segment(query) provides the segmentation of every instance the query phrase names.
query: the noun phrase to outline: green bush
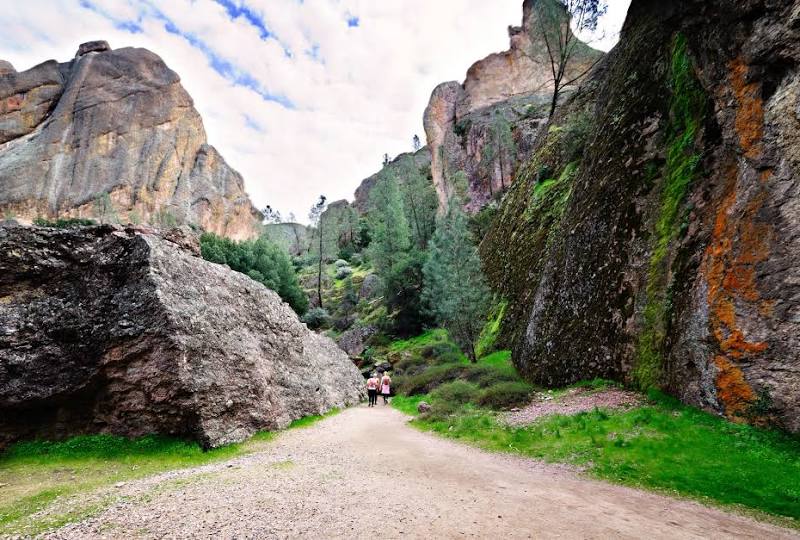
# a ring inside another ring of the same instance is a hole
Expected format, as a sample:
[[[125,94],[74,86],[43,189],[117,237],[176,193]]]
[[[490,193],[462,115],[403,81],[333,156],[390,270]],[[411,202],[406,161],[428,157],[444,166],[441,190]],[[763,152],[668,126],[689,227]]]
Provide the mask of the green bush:
[[[351,267],[347,266],[341,266],[343,267],[338,267],[335,276],[335,278],[340,280],[345,278],[349,276],[353,273],[353,269]]]
[[[97,224],[94,220],[81,218],[61,218],[54,220],[50,220],[38,217],[33,220],[34,225],[42,227],[57,228],[61,229],[86,226],[92,226]]]
[[[440,386],[431,392],[431,400],[435,403],[443,401],[452,404],[461,405],[476,402],[481,392],[477,385],[463,380],[456,380]]]
[[[300,315],[306,312],[308,305],[308,298],[299,283],[293,266],[287,253],[264,236],[256,240],[237,242],[207,232],[200,237],[201,253],[204,259],[216,263],[228,265],[231,269],[245,274],[276,292]]]
[[[337,259],[334,264],[336,268],[348,267],[350,264],[347,260],[341,259]]]
[[[521,379],[512,366],[501,366],[484,364],[470,365],[464,375],[465,379],[476,384],[483,389],[500,383],[513,382],[521,382]]]
[[[310,329],[318,329],[330,326],[330,315],[324,308],[316,307],[307,312],[304,316],[301,317],[302,322],[306,323]]]
[[[395,381],[398,393],[409,395],[413,395],[427,393],[441,385],[459,378],[466,366],[462,363],[433,366],[418,374],[407,376],[396,376]]]
[[[488,387],[481,394],[478,400],[478,405],[495,409],[509,408],[527,403],[533,392],[533,387],[526,383],[519,381],[515,382],[501,382]]]

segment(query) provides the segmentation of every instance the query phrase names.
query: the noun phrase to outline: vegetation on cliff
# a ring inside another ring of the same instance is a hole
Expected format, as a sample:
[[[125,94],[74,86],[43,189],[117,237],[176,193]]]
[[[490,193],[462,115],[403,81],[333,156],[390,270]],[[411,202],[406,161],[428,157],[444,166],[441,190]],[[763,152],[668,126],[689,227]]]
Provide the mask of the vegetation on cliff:
[[[672,276],[670,255],[674,256],[674,242],[679,234],[681,226],[680,213],[685,207],[684,203],[687,191],[697,171],[701,156],[696,144],[704,117],[707,97],[694,74],[694,69],[687,50],[687,39],[679,33],[674,40],[670,65],[670,115],[666,145],[667,158],[665,166],[660,209],[655,223],[646,289],[647,302],[643,312],[643,328],[640,332],[637,348],[638,357],[634,375],[639,386],[645,389],[657,386],[662,378],[663,344],[668,329],[671,307],[670,293]]]
[[[308,299],[300,286],[295,272],[287,253],[263,236],[255,240],[238,242],[209,233],[205,233],[200,237],[201,252],[204,259],[216,263],[228,265],[231,269],[246,275],[278,293],[299,315],[304,314],[308,306]]]

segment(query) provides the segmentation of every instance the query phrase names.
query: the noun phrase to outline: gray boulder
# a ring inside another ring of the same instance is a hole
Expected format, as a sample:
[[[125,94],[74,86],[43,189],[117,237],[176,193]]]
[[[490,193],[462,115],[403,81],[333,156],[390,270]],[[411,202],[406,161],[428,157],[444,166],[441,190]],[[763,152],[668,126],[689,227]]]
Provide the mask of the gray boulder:
[[[417,409],[420,414],[424,414],[430,412],[432,408],[431,405],[424,401],[422,401],[418,404]]]
[[[357,327],[343,333],[339,338],[337,342],[340,348],[346,352],[351,357],[356,357],[361,355],[366,348],[366,341],[377,332],[377,328],[370,325],[369,326]]]
[[[373,299],[380,295],[381,284],[380,279],[376,274],[369,274],[364,277],[359,293],[359,298],[368,300]]]
[[[308,330],[278,295],[244,275],[203,260],[177,244],[158,235],[118,227],[104,226],[69,230],[21,227],[0,229],[0,444],[31,437],[60,438],[83,433],[110,433],[132,437],[153,433],[193,438],[210,447],[242,440],[259,430],[283,428],[295,419],[360,402],[364,381],[354,365],[332,340]],[[176,232],[170,237],[181,245],[191,240]]]
[[[91,52],[101,52],[110,51],[111,49],[107,41],[100,40],[96,41],[92,41],[84,43],[80,45],[76,54],[76,58],[82,56]]]

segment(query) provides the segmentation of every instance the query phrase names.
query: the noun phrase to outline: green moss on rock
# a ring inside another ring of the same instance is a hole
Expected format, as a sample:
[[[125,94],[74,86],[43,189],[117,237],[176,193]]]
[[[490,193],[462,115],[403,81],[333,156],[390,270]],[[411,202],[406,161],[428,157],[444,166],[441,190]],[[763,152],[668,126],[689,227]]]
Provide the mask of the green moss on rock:
[[[678,217],[683,206],[688,188],[696,174],[701,157],[696,148],[696,142],[705,113],[706,95],[695,76],[685,37],[679,33],[674,39],[670,69],[670,122],[667,132],[667,159],[664,173],[665,177],[660,199],[660,210],[656,221],[646,289],[647,302],[642,315],[643,325],[637,344],[637,363],[633,373],[634,379],[641,388],[656,387],[661,377],[663,361],[663,345],[671,309],[670,294],[670,263],[675,241],[681,229]]]

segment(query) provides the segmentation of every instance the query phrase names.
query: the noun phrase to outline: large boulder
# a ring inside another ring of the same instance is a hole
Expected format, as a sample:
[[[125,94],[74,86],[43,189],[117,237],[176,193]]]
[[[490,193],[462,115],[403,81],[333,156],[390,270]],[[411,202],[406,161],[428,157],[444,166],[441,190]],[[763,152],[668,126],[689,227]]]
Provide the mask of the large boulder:
[[[7,62],[0,65],[0,214],[10,214],[29,222],[35,218],[91,217],[103,220],[159,225],[195,224],[213,232],[239,240],[257,235],[261,216],[245,193],[243,179],[207,141],[202,121],[176,73],[169,69],[159,57],[145,49],[125,48],[112,51],[106,42],[92,42],[81,45],[75,58],[66,64],[49,61],[18,74]]]
[[[509,301],[503,325],[513,344],[513,362],[528,379],[544,385],[562,385],[597,377],[618,379],[644,388],[658,387],[688,402],[741,421],[772,422],[792,431],[800,431],[800,154],[798,103],[800,99],[800,8],[790,0],[658,0],[633,0],[619,43],[539,135],[534,152],[504,200],[495,224],[480,249],[491,284]]]
[[[339,347],[347,353],[351,357],[356,357],[361,355],[366,348],[366,343],[369,338],[377,333],[377,328],[368,324],[367,326],[359,326],[346,331],[341,335],[337,341]]]
[[[194,438],[209,447],[242,440],[259,430],[283,428],[297,418],[357,403],[363,395],[363,381],[355,366],[333,341],[308,330],[277,294],[242,274],[203,260],[179,245],[190,241],[186,233],[175,232],[167,239],[146,231],[105,226],[70,230],[20,227],[0,228],[0,445],[28,437],[59,438],[82,433],[112,433],[131,437],[152,433]]]

